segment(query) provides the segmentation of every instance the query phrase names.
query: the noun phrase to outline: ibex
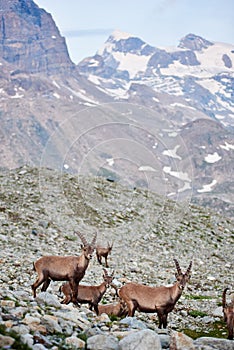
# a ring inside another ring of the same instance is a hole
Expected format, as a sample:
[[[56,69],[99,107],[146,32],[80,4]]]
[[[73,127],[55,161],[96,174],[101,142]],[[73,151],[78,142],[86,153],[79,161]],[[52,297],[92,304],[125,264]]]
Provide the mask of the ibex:
[[[173,286],[168,287],[164,286],[154,287],[133,283],[128,283],[120,288],[119,293],[119,297],[124,300],[127,305],[128,309],[128,315],[133,317],[136,310],[148,313],[156,312],[158,316],[159,320],[159,327],[160,329],[163,325],[163,329],[167,327],[167,321],[168,313],[172,311],[176,303],[180,297],[184,288],[186,284],[190,278],[190,273],[192,265],[191,261],[186,272],[183,274],[180,268],[178,261],[174,259],[177,271],[175,275],[177,280]]]
[[[96,247],[96,253],[97,259],[100,265],[101,263],[102,265],[102,257],[104,257],[105,261],[105,266],[108,267],[109,267],[108,265],[107,258],[109,254],[111,254],[112,249],[113,245],[113,241],[111,245],[110,245],[108,241],[108,247],[106,248],[99,246]]]
[[[225,288],[222,295],[222,304],[223,308],[224,320],[226,322],[228,331],[228,339],[233,340],[234,324],[234,297],[233,299],[229,305],[227,304],[226,299],[226,293],[229,288]]]
[[[77,302],[82,303],[80,304],[88,303],[91,311],[94,307],[94,309],[97,315],[99,314],[98,308],[98,304],[101,300],[108,287],[111,283],[113,279],[114,270],[110,276],[109,277],[107,270],[103,268],[104,272],[103,277],[104,281],[99,285],[95,286],[91,286],[80,284],[78,289]],[[65,298],[62,302],[62,303],[67,304],[71,301],[72,297],[72,291],[69,283],[66,283],[60,288],[60,292],[64,292]]]
[[[81,233],[77,232],[83,244],[82,247],[82,254],[79,256],[44,256],[38,259],[34,264],[34,268],[38,275],[38,278],[32,286],[33,296],[36,297],[36,290],[43,282],[42,291],[46,291],[51,281],[51,280],[58,281],[68,281],[72,291],[72,296],[71,301],[75,304],[77,304],[77,300],[78,286],[80,281],[84,276],[93,252],[94,252],[96,239],[97,234],[95,233],[91,243],[89,245],[85,238]]]
[[[112,303],[106,304],[98,305],[98,308],[99,314],[106,313],[107,315],[111,315],[115,316],[120,317],[126,316],[128,314],[128,310],[126,305],[124,301],[122,300],[120,300],[120,301],[116,303]]]

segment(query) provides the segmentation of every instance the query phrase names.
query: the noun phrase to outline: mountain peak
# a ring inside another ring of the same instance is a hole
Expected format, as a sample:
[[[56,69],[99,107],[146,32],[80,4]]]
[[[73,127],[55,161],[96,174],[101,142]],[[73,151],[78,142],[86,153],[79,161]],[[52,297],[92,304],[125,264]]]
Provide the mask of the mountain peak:
[[[180,48],[189,49],[195,51],[200,51],[203,49],[207,48],[212,45],[213,45],[213,43],[199,36],[190,33],[181,39],[179,44],[178,47]]]
[[[126,32],[121,31],[119,30],[115,30],[111,35],[109,39],[112,38],[114,41],[125,40],[130,38],[133,37],[132,35]]]

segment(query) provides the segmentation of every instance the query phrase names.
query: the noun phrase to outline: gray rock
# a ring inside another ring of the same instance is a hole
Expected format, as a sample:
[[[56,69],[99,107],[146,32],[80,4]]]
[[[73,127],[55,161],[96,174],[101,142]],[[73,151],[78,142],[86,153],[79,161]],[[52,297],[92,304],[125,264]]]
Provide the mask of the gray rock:
[[[194,345],[196,350],[234,350],[234,341],[225,339],[221,339],[209,337],[203,337],[199,338],[194,341]]]
[[[120,350],[150,350],[148,349],[160,350],[162,349],[160,341],[159,335],[153,331],[148,329],[144,329],[146,330],[136,331],[138,332],[133,332],[128,335],[121,340],[120,339],[119,346]]]
[[[42,303],[59,308],[61,308],[61,304],[58,300],[56,296],[51,294],[47,292],[42,292],[40,293],[39,293],[35,300],[40,304],[41,303]]]
[[[111,335],[99,334],[101,335],[95,335],[87,339],[87,349],[90,350],[119,350],[119,343],[117,338]]]
[[[127,325],[130,327],[128,328],[139,329],[145,329],[148,327],[141,321],[136,319],[138,318],[135,317],[127,317],[123,319],[120,322],[121,325]]]

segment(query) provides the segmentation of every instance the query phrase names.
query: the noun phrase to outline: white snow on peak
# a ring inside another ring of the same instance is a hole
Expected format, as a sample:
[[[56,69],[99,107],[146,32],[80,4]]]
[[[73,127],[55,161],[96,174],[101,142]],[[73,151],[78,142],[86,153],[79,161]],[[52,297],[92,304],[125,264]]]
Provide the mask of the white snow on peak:
[[[209,154],[205,157],[205,161],[208,163],[214,163],[220,160],[221,159],[223,158],[216,152],[212,153],[214,154]]]
[[[234,150],[234,145],[230,144],[227,142],[225,142],[225,145],[220,145],[220,149],[221,148],[228,151],[230,150]]]
[[[125,40],[131,37],[133,37],[132,35],[126,32],[123,32],[119,30],[116,30],[110,35],[117,41],[124,39]]]
[[[202,189],[198,189],[197,192],[201,193],[205,192],[209,192],[212,191],[212,187],[218,182],[215,180],[214,180],[209,184],[205,185],[204,184]]]
[[[123,32],[119,30],[115,30],[111,35],[114,41],[118,41],[122,39],[126,40],[127,39],[131,37],[134,37],[130,34],[125,32]],[[97,52],[98,55],[102,55],[105,53],[103,52],[112,53],[112,49],[114,48],[115,44],[111,41],[108,39],[103,46]]]
[[[180,146],[181,145],[177,145],[174,147],[175,148],[170,150],[168,149],[163,151],[163,155],[164,155],[177,159],[181,159],[179,160],[183,159],[178,155],[176,153],[178,149]]]
[[[220,43],[213,43],[215,44],[201,51],[196,51],[196,55],[197,59],[200,63],[200,65],[190,66],[192,65],[184,65],[177,61],[176,61],[167,68],[160,68],[162,74],[171,76],[172,75],[183,76],[190,75],[202,78],[208,78],[215,74],[222,72],[229,72],[229,73],[233,72],[233,68],[229,68],[225,67],[223,60],[223,55],[225,54],[229,57],[232,62],[233,67],[234,66],[234,46],[230,44]],[[166,48],[167,53],[174,50]],[[184,51],[182,48],[182,50],[177,48],[175,51]]]
[[[126,54],[122,52],[114,52],[113,55],[116,60],[120,63],[118,67],[118,70],[122,70],[122,71],[126,70],[129,72],[130,76],[131,79],[135,77],[139,71],[145,71],[147,67],[147,64],[150,58],[150,56],[144,56],[133,54],[130,53]]]

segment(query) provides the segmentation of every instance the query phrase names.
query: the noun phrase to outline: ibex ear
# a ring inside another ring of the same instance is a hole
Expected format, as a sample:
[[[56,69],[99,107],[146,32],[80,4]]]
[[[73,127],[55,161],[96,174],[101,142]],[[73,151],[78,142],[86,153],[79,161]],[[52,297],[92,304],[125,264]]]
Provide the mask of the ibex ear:
[[[80,244],[81,249],[85,248],[84,247],[84,245],[82,244]]]

